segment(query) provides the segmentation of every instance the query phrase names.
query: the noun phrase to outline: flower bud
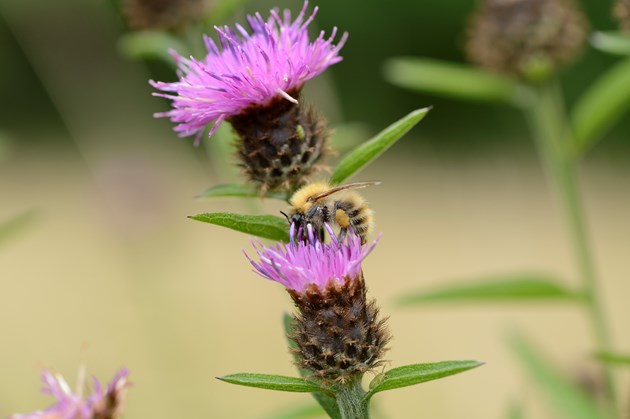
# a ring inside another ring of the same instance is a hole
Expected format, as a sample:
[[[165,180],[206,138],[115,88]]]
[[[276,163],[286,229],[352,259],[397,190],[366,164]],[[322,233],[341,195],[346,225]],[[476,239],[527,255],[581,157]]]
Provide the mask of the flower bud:
[[[192,22],[199,20],[204,14],[207,7],[207,0],[122,0],[122,13],[129,27],[133,30],[177,30],[182,28]]]
[[[622,30],[625,31],[630,32],[630,0],[617,0],[614,7],[613,14],[618,21]]]
[[[477,11],[472,17],[468,30],[467,54],[471,61],[484,68],[500,73],[532,80],[544,78],[570,62],[574,61],[582,49],[585,42],[587,23],[582,13],[577,9],[572,0],[483,0]]]

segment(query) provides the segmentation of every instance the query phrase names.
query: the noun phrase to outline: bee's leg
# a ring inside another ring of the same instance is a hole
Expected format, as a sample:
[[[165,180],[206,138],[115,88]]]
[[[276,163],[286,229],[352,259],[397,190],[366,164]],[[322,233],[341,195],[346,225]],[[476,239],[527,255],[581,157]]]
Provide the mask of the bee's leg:
[[[348,229],[346,228],[341,228],[340,231],[338,238],[338,242],[339,242],[341,246],[341,244],[345,239],[347,235]]]
[[[347,212],[340,208],[335,211],[335,220],[340,227],[340,232],[337,240],[341,243],[345,238],[347,234],[348,229],[351,225],[349,216]]]

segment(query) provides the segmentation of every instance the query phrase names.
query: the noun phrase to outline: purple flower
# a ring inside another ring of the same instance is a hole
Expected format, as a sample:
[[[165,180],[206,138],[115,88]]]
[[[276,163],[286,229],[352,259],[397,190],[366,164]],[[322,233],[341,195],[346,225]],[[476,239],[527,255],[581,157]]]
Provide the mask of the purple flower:
[[[309,1],[305,1],[302,10],[293,22],[289,10],[285,10],[281,16],[277,9],[272,10],[266,22],[259,13],[247,17],[251,33],[237,23],[234,30],[228,26],[216,27],[221,45],[220,49],[208,35],[203,38],[209,55],[200,60],[193,58],[187,59],[172,51],[180,70],[180,80],[172,83],[150,81],[151,85],[163,92],[153,94],[172,100],[172,110],[154,115],[158,117],[168,117],[178,125],[174,128],[182,138],[196,134],[198,141],[206,126],[213,121],[210,137],[224,120],[239,114],[252,105],[265,105],[275,98],[281,97],[293,102],[298,102],[288,93],[300,89],[306,81],[320,74],[328,67],[342,60],[338,53],[348,37],[346,32],[337,45],[333,45],[337,29],[326,39],[323,30],[313,42],[309,40],[307,28],[317,12],[317,6],[308,18],[306,12]]]
[[[375,247],[378,239],[369,246],[362,247],[360,237],[350,230],[345,239],[340,242],[330,227],[325,225],[332,240],[330,243],[324,243],[319,240],[314,233],[311,225],[307,225],[308,240],[300,240],[301,232],[297,232],[298,240],[296,240],[295,224],[291,225],[291,239],[289,244],[280,243],[273,247],[265,247],[258,242],[252,242],[261,261],[255,262],[246,255],[258,274],[267,279],[281,283],[285,287],[298,293],[303,292],[309,285],[313,285],[322,291],[332,280],[342,285],[349,279],[357,278],[361,272],[361,262]]]
[[[45,410],[26,414],[18,414],[11,416],[11,419],[80,419],[113,418],[119,417],[121,407],[125,397],[126,390],[129,385],[128,378],[128,369],[121,369],[104,390],[97,378],[93,378],[93,393],[87,397],[82,397],[82,380],[80,380],[79,388],[75,394],[61,375],[52,373],[46,370],[42,372],[41,377],[44,384],[42,392],[50,395],[56,399],[56,403]]]

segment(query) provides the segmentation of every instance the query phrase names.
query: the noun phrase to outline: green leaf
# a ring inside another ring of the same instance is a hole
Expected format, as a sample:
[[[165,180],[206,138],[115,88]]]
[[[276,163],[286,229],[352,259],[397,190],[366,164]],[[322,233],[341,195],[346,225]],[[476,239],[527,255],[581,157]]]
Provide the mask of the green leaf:
[[[311,393],[314,398],[325,411],[331,419],[342,419],[337,403],[334,397],[321,392]],[[294,350],[297,346],[291,339],[287,338],[293,334],[293,318],[289,313],[284,313],[283,318],[283,324],[289,347]],[[309,376],[311,372],[305,369],[298,368],[300,375],[305,378]],[[298,356],[294,352],[293,357],[294,362],[298,362]]]
[[[431,108],[424,108],[414,111],[388,127],[371,139],[357,147],[343,158],[336,167],[330,179],[331,184],[339,184],[368,165],[383,153],[412,128],[425,117]]]
[[[630,34],[618,31],[610,31],[606,32],[594,32],[589,39],[594,48],[604,52],[616,55],[630,55]]]
[[[169,53],[169,49],[173,49],[183,56],[189,56],[190,52],[187,46],[179,39],[169,33],[157,31],[139,31],[127,33],[121,36],[118,42],[118,50],[125,56],[132,59],[159,59],[174,67],[176,66],[175,60]]]
[[[576,385],[556,371],[551,363],[546,360],[527,342],[521,336],[512,336],[510,340],[511,346],[523,365],[534,380],[539,388],[544,392],[558,412],[568,419],[611,419],[608,415],[600,409],[592,399]]]
[[[221,197],[230,197],[253,198],[261,198],[259,191],[251,185],[235,184],[222,184],[210,188],[196,197],[200,198]],[[268,192],[265,196],[266,198],[270,198],[282,200],[287,200],[288,197],[286,193]]]
[[[188,217],[195,220],[225,227],[251,235],[278,241],[289,242],[289,230],[286,219],[270,215],[245,215],[230,213],[206,213]]]
[[[399,299],[399,303],[403,305],[417,305],[435,302],[460,302],[464,301],[473,302],[483,301],[526,300],[578,300],[583,298],[582,294],[565,288],[558,284],[554,279],[539,275],[514,275],[478,280],[471,283],[463,282],[456,284],[446,285],[435,290],[415,292],[411,292]]]
[[[612,364],[623,365],[630,365],[630,355],[621,354],[606,352],[599,352],[595,354],[595,357],[601,361]]]
[[[445,361],[433,363],[419,364],[408,365],[392,369],[382,374],[379,374],[370,384],[370,389],[365,398],[369,398],[378,392],[390,390],[414,385],[434,380],[443,378],[469,370],[484,364],[482,362],[467,360],[462,361]]]
[[[630,107],[630,58],[615,65],[593,83],[577,102],[572,114],[572,121],[577,144],[576,148],[577,154],[582,154],[594,145],[599,138],[604,135],[607,130],[614,125]]]
[[[0,245],[5,243],[31,225],[35,217],[35,210],[30,210],[16,216],[1,224],[0,225]]]
[[[459,99],[488,102],[502,102],[516,105],[520,103],[522,93],[516,83],[507,78],[465,65],[424,58],[410,57],[401,57],[387,61],[384,68],[385,78],[394,85],[412,90]]]
[[[239,385],[266,389],[278,391],[295,392],[312,392],[327,391],[314,383],[301,378],[276,375],[249,373],[237,373],[216,378],[222,381]]]

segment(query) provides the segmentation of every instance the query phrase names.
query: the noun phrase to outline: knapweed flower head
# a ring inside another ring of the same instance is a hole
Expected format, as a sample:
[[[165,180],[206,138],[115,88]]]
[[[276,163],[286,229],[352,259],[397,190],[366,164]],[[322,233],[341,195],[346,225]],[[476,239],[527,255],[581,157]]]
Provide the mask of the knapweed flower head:
[[[300,92],[306,81],[320,74],[332,65],[342,60],[339,52],[346,40],[346,33],[335,46],[336,27],[327,38],[323,30],[314,41],[310,41],[307,29],[317,12],[317,7],[307,16],[308,1],[294,21],[288,9],[281,13],[274,8],[266,20],[258,13],[247,17],[250,31],[237,23],[233,29],[227,26],[215,27],[220,41],[221,48],[207,35],[204,39],[208,54],[202,59],[186,58],[172,52],[179,66],[179,80],[171,83],[150,81],[159,92],[153,94],[172,100],[172,109],[166,112],[156,113],[156,117],[167,117],[177,124],[174,129],[182,137],[195,135],[197,143],[209,125],[210,137],[222,122],[230,121],[239,136],[237,155],[249,180],[260,185],[261,191],[280,188],[289,189],[297,187],[315,169],[315,165],[327,148],[325,123],[313,109],[301,103]]]
[[[48,371],[43,371],[41,377],[44,384],[42,392],[56,398],[55,404],[44,410],[26,414],[18,414],[11,416],[11,419],[115,419],[120,417],[128,386],[128,370],[124,369],[117,373],[111,382],[105,387],[94,377],[92,384],[92,393],[88,396],[83,396],[83,389],[79,388],[75,393],[62,376]],[[83,383],[79,382],[80,388]]]
[[[328,243],[322,242],[311,226],[307,224],[307,239],[301,240],[293,224],[290,244],[266,248],[258,245],[256,249],[260,261],[250,261],[259,275],[282,284],[286,287],[298,311],[294,317],[294,326],[289,338],[296,344],[292,351],[296,356],[298,366],[311,372],[313,377],[328,386],[358,378],[366,372],[380,366],[390,335],[386,328],[385,319],[379,319],[379,310],[374,301],[367,301],[366,290],[361,263],[377,243],[361,247],[361,239],[352,231],[341,241],[337,240],[330,227],[326,226],[332,240]]]
[[[586,19],[571,0],[481,0],[479,8],[472,18],[468,30],[467,54],[472,62],[487,69],[508,75],[527,78],[556,71],[561,67],[571,62],[579,55],[585,42],[587,25]]]
[[[619,22],[621,29],[625,31],[630,32],[630,0],[618,0],[615,4],[613,12],[614,16]]]

